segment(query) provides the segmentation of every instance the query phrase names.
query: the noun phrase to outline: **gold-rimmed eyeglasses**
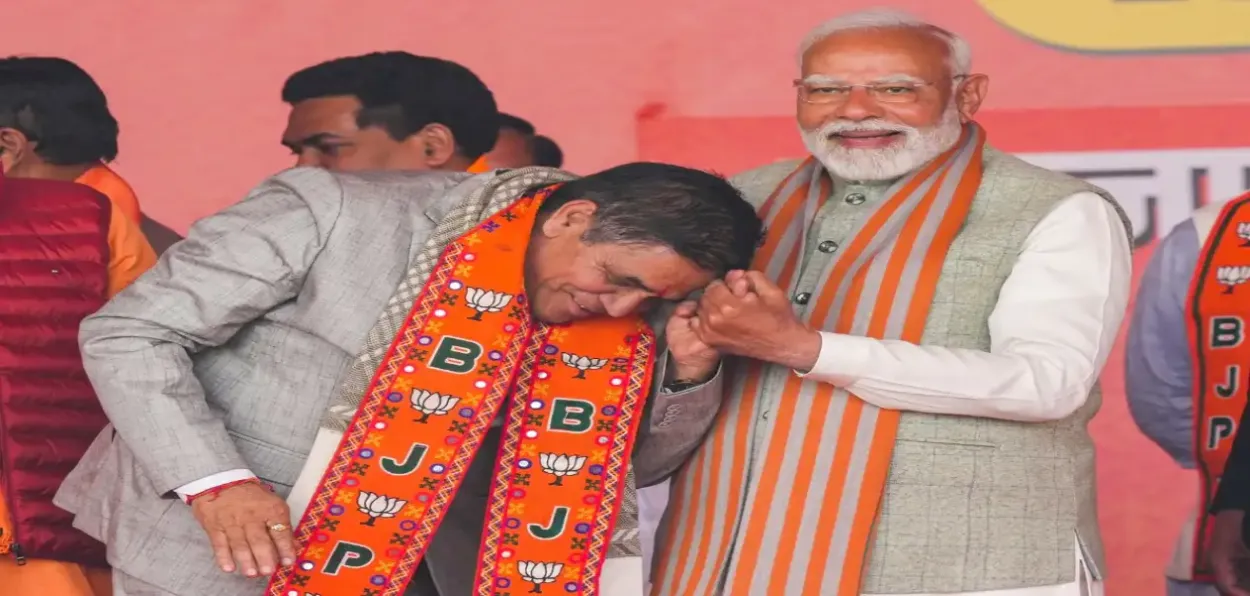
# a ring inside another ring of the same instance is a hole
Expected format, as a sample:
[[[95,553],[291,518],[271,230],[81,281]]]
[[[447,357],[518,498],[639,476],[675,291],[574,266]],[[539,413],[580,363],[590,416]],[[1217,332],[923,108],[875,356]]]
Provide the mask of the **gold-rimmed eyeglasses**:
[[[813,104],[838,104],[846,102],[855,88],[862,88],[874,101],[891,104],[905,104],[914,103],[918,100],[923,89],[936,84],[926,81],[908,81],[882,82],[863,84],[851,84],[814,79],[796,79],[793,83],[798,92],[800,101]],[[958,75],[952,78],[955,83],[966,77],[966,75]]]

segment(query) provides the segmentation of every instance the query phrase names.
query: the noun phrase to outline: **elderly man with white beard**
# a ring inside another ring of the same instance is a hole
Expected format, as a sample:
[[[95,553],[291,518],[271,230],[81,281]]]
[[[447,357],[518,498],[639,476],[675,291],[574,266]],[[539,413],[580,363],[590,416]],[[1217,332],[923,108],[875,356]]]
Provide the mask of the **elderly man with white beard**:
[[[815,29],[801,45],[796,117],[811,157],[749,171],[734,181],[756,205],[769,231],[751,270],[713,285],[701,296],[695,328],[701,340],[724,355],[727,393],[719,417],[704,444],[673,481],[672,498],[658,544],[652,596],[930,594],[1037,596],[1101,595],[1104,566],[1095,505],[1094,449],[1086,425],[1100,405],[1097,381],[1126,309],[1131,273],[1130,223],[1108,192],[1071,177],[1036,167],[992,148],[973,118],[988,91],[988,77],[972,72],[969,46],[956,35],[901,13],[874,11],[839,17]]]

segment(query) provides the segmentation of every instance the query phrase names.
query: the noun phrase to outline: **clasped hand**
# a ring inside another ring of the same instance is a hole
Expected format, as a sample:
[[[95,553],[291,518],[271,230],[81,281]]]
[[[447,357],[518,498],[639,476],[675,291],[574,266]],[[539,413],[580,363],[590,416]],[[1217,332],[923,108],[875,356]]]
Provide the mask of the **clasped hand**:
[[[795,317],[788,294],[757,271],[732,271],[722,280],[715,281],[707,287],[698,302],[688,301],[679,306],[668,329],[671,337],[675,323],[680,329],[680,336],[693,338],[711,353],[743,356],[777,364],[801,371],[810,370],[819,355],[821,339],[819,333],[809,328]]]
[[[225,572],[238,571],[248,577],[273,574],[279,564],[290,565],[295,557],[295,545],[290,524],[290,511],[285,501],[258,483],[248,483],[228,488],[215,495],[195,500],[192,505],[193,513],[209,537],[218,566]]]

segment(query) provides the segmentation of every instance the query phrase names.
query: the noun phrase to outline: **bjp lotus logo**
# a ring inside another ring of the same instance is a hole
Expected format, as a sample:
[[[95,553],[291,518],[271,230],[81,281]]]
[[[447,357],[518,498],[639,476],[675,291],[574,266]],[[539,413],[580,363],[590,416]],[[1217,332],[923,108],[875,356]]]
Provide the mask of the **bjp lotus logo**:
[[[540,562],[522,561],[517,564],[518,571],[522,578],[533,585],[529,593],[542,593],[542,585],[555,582],[563,569],[563,564],[555,562]]]
[[[1250,266],[1219,266],[1216,271],[1217,281],[1225,287],[1223,294],[1233,294],[1237,286],[1243,284],[1250,279]]]
[[[548,453],[540,453],[540,466],[544,472],[555,477],[554,481],[549,484],[553,486],[562,486],[563,477],[576,475],[583,467],[588,459],[584,456]]]
[[[484,314],[499,312],[511,302],[513,295],[504,293],[470,287],[466,289],[465,297],[467,305],[476,311],[469,320],[481,321]]]
[[[459,402],[459,397],[417,389],[412,391],[410,398],[411,407],[421,413],[422,417],[414,420],[419,423],[428,423],[431,416],[436,415],[442,416],[448,414],[453,407]]]
[[[598,359],[581,356],[567,352],[562,352],[562,360],[565,365],[578,371],[574,378],[581,379],[585,379],[587,370],[597,370],[603,368],[607,363],[607,359]]]
[[[406,505],[408,501],[376,493],[359,491],[357,501],[357,505],[360,512],[368,515],[369,519],[361,524],[368,526],[374,526],[377,519],[382,518],[392,518]]]

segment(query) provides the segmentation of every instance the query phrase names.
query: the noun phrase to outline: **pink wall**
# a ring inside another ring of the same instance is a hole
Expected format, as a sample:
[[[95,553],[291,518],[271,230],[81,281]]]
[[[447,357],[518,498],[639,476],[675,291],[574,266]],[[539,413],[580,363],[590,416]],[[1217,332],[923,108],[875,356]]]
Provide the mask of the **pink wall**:
[[[633,0],[628,2],[535,0],[425,3],[390,0],[217,0],[213,2],[157,2],[133,0],[7,2],[0,12],[0,53],[56,54],[76,60],[93,73],[108,92],[123,129],[120,170],[135,185],[146,212],[183,232],[194,219],[239,199],[250,186],[291,161],[277,142],[286,115],[277,93],[290,72],[323,59],[381,49],[400,49],[452,58],[470,66],[491,85],[504,109],[528,118],[565,147],[571,169],[586,171],[638,157],[642,140],[645,155],[664,154],[665,136],[639,135],[638,114],[645,106],[664,105],[664,116],[705,122],[701,134],[708,147],[718,144],[718,133],[740,147],[740,135],[762,126],[789,127],[795,44],[807,28],[839,11],[871,6],[870,1],[817,2],[813,0]],[[1250,105],[1250,54],[1236,52],[1096,55],[1061,51],[1029,39],[999,24],[972,0],[896,0],[891,3],[965,34],[975,47],[977,69],[993,77],[989,110],[1194,106],[1223,105],[1216,115],[1197,109],[1186,112],[1206,129],[1221,126],[1220,118]],[[1118,387],[1119,366],[1112,362],[1106,408],[1095,424],[1100,446],[1104,528],[1112,553],[1112,596],[1162,594],[1161,571],[1184,508],[1192,498],[1185,476],[1132,428]],[[1138,120],[1104,137],[1097,127],[1089,129],[1088,146],[1037,146],[1029,126],[990,128],[990,138],[1027,151],[1142,149],[1159,140],[1147,108]],[[1079,5],[1055,1],[1055,12],[1034,19],[1089,24]],[[734,166],[773,158],[779,132],[755,156],[718,156],[713,162]],[[1160,147],[1184,146],[1184,126],[1171,122]],[[1209,146],[1250,146],[1240,126]],[[691,162],[711,160],[696,145],[671,152]],[[1154,15],[1134,27],[1168,27],[1177,20]],[[980,0],[992,9],[1008,4],[1000,0]],[[1065,143],[1081,145],[1079,132]],[[1108,26],[1109,39],[1123,33]]]
[[[646,103],[665,103],[675,113],[696,116],[782,115],[790,112],[794,45],[805,30],[836,11],[871,6],[869,1],[816,2],[752,0],[634,0],[627,2],[541,0],[426,3],[389,0],[292,0],[187,2],[39,0],[7,3],[0,18],[0,52],[58,54],[78,61],[93,73],[109,93],[123,126],[121,170],[133,181],[149,213],[181,230],[196,218],[234,201],[252,184],[289,162],[277,142],[286,114],[278,96],[282,80],[295,69],[338,55],[395,48],[450,57],[470,66],[492,86],[505,109],[528,117],[566,147],[572,169],[594,169],[634,157],[634,112]],[[1062,54],[1025,40],[1001,27],[969,0],[895,0],[893,4],[965,33],[978,51],[977,68],[994,76],[989,108],[1194,104],[1212,101],[1250,101],[1250,83],[1235,75],[1250,66],[1248,55],[1105,58]]]

